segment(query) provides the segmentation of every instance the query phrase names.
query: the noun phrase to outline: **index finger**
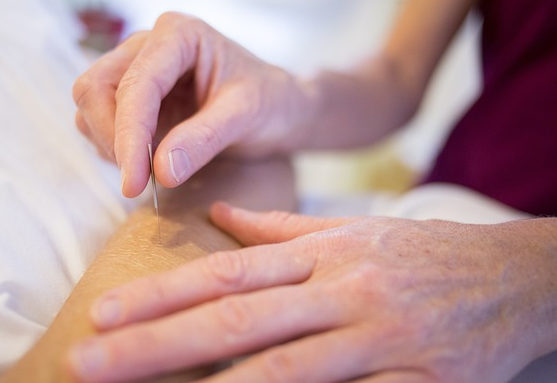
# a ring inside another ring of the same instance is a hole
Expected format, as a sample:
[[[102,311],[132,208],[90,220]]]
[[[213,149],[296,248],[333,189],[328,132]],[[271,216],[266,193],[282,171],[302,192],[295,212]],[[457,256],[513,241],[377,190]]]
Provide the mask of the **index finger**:
[[[100,329],[108,329],[161,316],[177,310],[186,308],[230,294],[247,292],[270,287],[303,282],[311,276],[316,262],[312,252],[306,251],[303,241],[298,241],[276,245],[267,245],[226,252],[219,252],[193,261],[175,270],[135,281],[109,292],[94,304],[91,313],[94,324]]]
[[[162,100],[169,93],[176,83],[194,64],[196,60],[200,21],[183,15],[168,13],[161,16],[143,47],[122,78],[116,93],[115,134],[115,156],[123,176],[122,189],[125,196],[132,197],[137,196],[145,188],[149,174],[149,165],[146,153],[147,144],[151,143],[157,127],[158,116]]]

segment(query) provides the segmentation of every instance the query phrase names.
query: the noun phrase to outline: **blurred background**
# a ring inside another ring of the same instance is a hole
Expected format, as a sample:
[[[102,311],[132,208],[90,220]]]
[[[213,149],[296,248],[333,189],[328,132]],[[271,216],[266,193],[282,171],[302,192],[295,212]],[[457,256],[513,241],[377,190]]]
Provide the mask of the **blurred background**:
[[[342,70],[377,51],[388,33],[394,14],[405,0],[202,0],[106,0],[65,0],[88,27],[83,35],[83,46],[101,51],[110,48],[120,39],[137,30],[151,28],[159,14],[170,10],[184,12],[198,16],[229,37],[235,40],[263,59],[297,73],[309,76],[322,68]],[[397,135],[367,150],[347,153],[307,153],[299,155],[295,161],[300,191],[306,195],[340,195],[365,193],[371,190],[397,193],[405,190],[426,171],[449,130],[474,99],[479,89],[478,44],[480,22],[472,15],[466,22],[436,73],[419,114]]]

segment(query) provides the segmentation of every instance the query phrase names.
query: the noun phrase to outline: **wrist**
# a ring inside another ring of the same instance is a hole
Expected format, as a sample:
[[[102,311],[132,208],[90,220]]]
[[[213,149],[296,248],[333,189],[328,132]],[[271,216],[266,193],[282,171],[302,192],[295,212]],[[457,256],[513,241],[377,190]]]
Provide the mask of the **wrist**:
[[[531,278],[533,283],[537,286],[535,300],[533,301],[539,303],[536,317],[539,324],[536,328],[537,342],[534,348],[537,357],[557,349],[557,235],[557,219],[539,219],[535,220],[531,220],[532,237],[539,236],[539,240],[535,241],[532,246],[536,251],[540,260],[540,267],[532,271]],[[538,221],[538,225],[533,225],[534,221]]]
[[[312,147],[310,143],[315,129],[313,128],[319,124],[318,120],[320,100],[319,87],[316,83],[315,79],[308,79],[288,74],[290,77],[288,87],[282,102],[283,106],[279,112],[284,119],[284,134],[278,145],[278,151],[282,153],[292,153]]]
[[[309,79],[295,79],[295,91],[288,101],[295,117],[290,126],[294,127],[292,134],[296,139],[289,142],[290,151],[304,149],[346,149],[371,145],[406,123],[415,113],[419,104],[420,95],[415,92],[413,87],[407,84],[398,73],[395,66],[382,57],[377,57],[348,72],[323,71]]]
[[[514,302],[514,309],[518,314],[516,333],[518,338],[517,342],[526,352],[525,356],[528,362],[557,349],[557,285],[555,277],[557,273],[557,219],[533,219],[502,224],[502,230],[506,233],[505,238],[511,246],[505,248],[510,249],[516,256],[516,262],[511,262],[509,268],[514,276],[512,288],[517,292]],[[507,257],[512,253],[506,253]]]

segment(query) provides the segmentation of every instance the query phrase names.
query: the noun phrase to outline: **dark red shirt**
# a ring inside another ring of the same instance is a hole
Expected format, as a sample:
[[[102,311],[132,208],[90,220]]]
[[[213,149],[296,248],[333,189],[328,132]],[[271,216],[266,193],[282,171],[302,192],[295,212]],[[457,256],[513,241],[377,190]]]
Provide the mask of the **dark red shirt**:
[[[537,215],[557,215],[557,0],[482,0],[478,7],[484,18],[482,37],[482,55],[483,89],[480,96],[450,134],[425,182],[448,182],[463,185],[518,209]]]

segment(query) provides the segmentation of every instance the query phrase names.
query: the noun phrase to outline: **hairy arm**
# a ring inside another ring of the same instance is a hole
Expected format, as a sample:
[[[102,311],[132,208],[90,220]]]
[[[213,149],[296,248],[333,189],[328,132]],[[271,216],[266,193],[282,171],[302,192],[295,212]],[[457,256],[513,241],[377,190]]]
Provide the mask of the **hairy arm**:
[[[305,136],[298,141],[292,143],[296,149],[350,148],[358,146],[367,146],[400,127],[412,117],[418,108],[430,78],[447,47],[475,2],[474,0],[408,0],[402,5],[389,35],[382,49],[349,73],[324,72],[306,82],[308,98],[307,107],[307,128],[300,129],[300,134]]]
[[[238,243],[210,224],[207,218],[208,207],[214,200],[224,200],[256,209],[293,209],[295,205],[291,168],[286,161],[277,159],[256,163],[247,163],[218,161],[210,165],[179,189],[167,191],[160,196],[161,208],[161,227],[162,237],[159,243],[156,217],[151,206],[143,207],[133,214],[114,236],[88,269],[45,334],[33,348],[11,369],[0,380],[4,382],[67,382],[73,380],[68,371],[66,359],[69,348],[73,343],[96,333],[88,317],[91,304],[102,292],[137,278],[174,268],[188,261],[218,250],[238,248]],[[203,371],[185,373],[190,377]]]

